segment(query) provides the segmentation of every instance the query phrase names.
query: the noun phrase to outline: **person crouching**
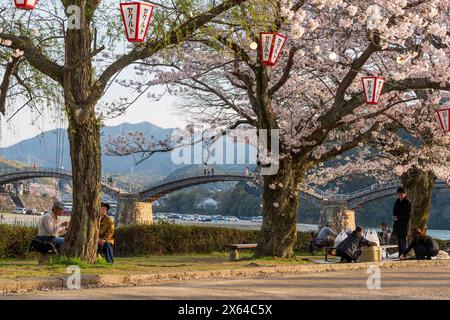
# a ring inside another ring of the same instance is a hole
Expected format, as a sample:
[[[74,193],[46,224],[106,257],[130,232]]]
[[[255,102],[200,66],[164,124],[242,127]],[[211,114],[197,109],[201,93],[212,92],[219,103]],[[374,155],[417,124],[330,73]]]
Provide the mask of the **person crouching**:
[[[101,202],[101,213],[99,233],[98,249],[98,253],[100,253],[104,255],[107,262],[112,264],[114,262],[113,257],[114,233],[114,224],[112,220],[108,215],[108,212],[110,208],[110,204]]]
[[[413,237],[411,242],[407,249],[405,250],[404,254],[400,256],[400,260],[404,260],[407,259],[406,256],[412,248],[416,256],[411,259],[424,260],[424,259],[429,260],[433,257],[437,256],[439,252],[439,246],[436,241],[419,228],[414,228],[412,234]]]
[[[373,246],[377,243],[370,241],[363,237],[363,230],[361,227],[357,227],[353,232],[336,247],[336,256],[341,257],[341,263],[348,262],[348,263],[352,262],[356,262],[361,254],[361,246]]]

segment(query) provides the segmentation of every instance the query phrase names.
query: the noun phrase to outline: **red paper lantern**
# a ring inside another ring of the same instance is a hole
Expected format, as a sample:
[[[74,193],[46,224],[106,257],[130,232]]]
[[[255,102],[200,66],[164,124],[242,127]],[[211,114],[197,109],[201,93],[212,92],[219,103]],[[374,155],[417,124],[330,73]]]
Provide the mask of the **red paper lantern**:
[[[16,8],[21,9],[29,10],[34,9],[37,3],[37,0],[14,0],[15,6]]]
[[[384,84],[385,80],[381,77],[363,77],[362,80],[363,87],[366,104],[369,104],[374,105],[378,104]]]
[[[450,132],[450,120],[449,122],[450,116],[450,109],[448,108],[446,109],[441,109],[436,111],[439,123],[441,127],[444,132]]]
[[[139,1],[133,1],[135,2],[120,3],[121,13],[125,28],[127,39],[130,42],[144,42],[146,38],[150,22],[154,9],[154,5],[145,2]]]
[[[287,41],[287,37],[285,37],[277,33],[260,33],[260,44],[261,58],[262,64],[269,66],[274,66],[280,57],[286,41]]]

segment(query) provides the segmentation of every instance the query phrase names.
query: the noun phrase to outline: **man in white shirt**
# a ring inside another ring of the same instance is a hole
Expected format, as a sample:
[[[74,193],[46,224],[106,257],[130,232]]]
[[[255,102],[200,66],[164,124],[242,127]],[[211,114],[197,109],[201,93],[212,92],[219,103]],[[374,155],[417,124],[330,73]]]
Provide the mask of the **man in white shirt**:
[[[42,217],[40,222],[37,240],[44,241],[52,241],[58,251],[60,255],[62,246],[64,243],[64,238],[59,236],[65,233],[68,222],[60,222],[59,218],[63,213],[65,209],[64,203],[60,200],[56,200],[53,205],[51,212],[46,214]]]
[[[331,228],[331,222],[327,222],[325,226],[320,230],[316,238],[315,242],[316,246],[320,248],[327,247],[333,247],[334,245],[334,238],[336,238],[337,234]]]

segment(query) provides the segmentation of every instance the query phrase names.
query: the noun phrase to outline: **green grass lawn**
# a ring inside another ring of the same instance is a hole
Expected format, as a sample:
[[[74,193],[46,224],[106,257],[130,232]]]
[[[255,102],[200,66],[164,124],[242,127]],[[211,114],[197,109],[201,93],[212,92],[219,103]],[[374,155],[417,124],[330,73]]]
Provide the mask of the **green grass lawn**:
[[[224,253],[185,255],[148,256],[144,257],[120,258],[115,258],[115,262],[112,266],[101,260],[95,264],[76,263],[78,261],[68,260],[54,261],[45,265],[39,265],[36,259],[27,259],[23,260],[15,259],[0,259],[0,279],[11,279],[19,277],[40,276],[61,276],[65,274],[68,265],[74,264],[78,264],[85,275],[90,274],[137,274],[160,273],[192,271],[210,271],[229,269],[262,267],[275,266],[282,266],[313,263],[310,259],[319,259],[317,255],[313,257],[309,256],[299,255],[292,259],[281,259],[271,258],[253,259],[251,252],[241,252],[239,261],[232,262],[228,261],[228,254]]]

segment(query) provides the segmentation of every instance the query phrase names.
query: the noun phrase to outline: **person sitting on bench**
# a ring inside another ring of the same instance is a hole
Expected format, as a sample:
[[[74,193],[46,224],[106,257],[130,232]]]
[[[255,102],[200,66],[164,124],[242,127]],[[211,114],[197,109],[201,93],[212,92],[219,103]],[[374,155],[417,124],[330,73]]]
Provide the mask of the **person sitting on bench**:
[[[320,248],[329,247],[333,247],[334,245],[334,238],[336,238],[337,234],[331,228],[331,223],[327,222],[325,226],[320,230],[315,240],[315,243],[316,247]]]
[[[411,259],[423,260],[425,259],[429,260],[434,256],[438,255],[439,251],[439,246],[436,241],[429,236],[423,231],[419,228],[414,228],[412,234],[413,238],[410,244],[403,255],[400,256],[400,260],[404,260],[407,259],[406,256],[410,251],[412,249],[414,249],[415,256]]]
[[[357,227],[352,233],[352,234],[345,239],[337,246],[336,251],[336,256],[341,257],[341,263],[347,262],[348,263],[352,262],[356,262],[361,254],[361,246],[373,246],[377,243],[370,241],[363,237],[363,230],[361,227]]]
[[[47,213],[41,218],[39,226],[38,235],[35,239],[41,242],[51,242],[56,248],[59,254],[61,254],[61,249],[64,243],[64,238],[59,236],[65,233],[68,222],[60,223],[59,217],[63,215],[65,208],[64,204],[61,200],[56,200],[53,205],[51,212]]]
[[[101,202],[101,213],[99,235],[98,248],[98,252],[103,254],[107,262],[111,264],[114,262],[113,257],[114,232],[114,224],[110,217],[108,216],[108,212],[110,208],[110,204]]]

